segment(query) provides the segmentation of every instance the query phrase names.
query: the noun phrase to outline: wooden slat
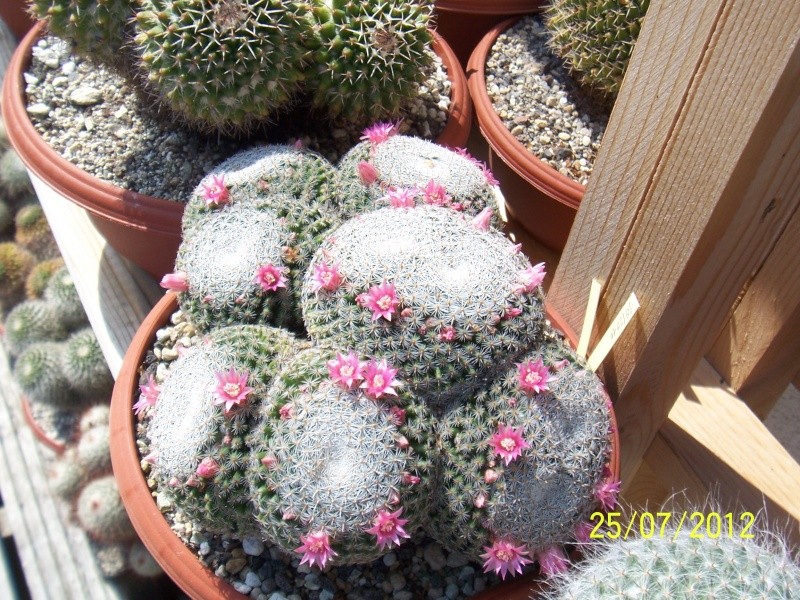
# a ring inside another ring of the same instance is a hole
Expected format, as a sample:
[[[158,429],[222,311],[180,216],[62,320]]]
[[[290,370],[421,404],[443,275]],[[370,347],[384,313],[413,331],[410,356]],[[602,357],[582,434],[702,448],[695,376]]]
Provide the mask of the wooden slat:
[[[796,211],[790,222],[754,279],[748,285],[745,293],[707,357],[716,370],[723,376],[737,394],[763,420],[781,396],[800,367],[800,211]]]
[[[115,378],[121,366],[124,355],[136,329],[163,292],[152,278],[117,254],[99,234],[83,209],[65,199],[53,191],[32,173],[31,179],[68,269],[72,275],[79,295],[112,373]]]
[[[603,330],[631,292],[636,292],[643,306],[603,366],[603,374],[617,401],[622,447],[622,474],[629,479],[699,361],[717,337],[743,284],[762,261],[800,202],[800,166],[800,3],[778,3],[771,11],[746,0],[718,0],[705,3],[653,1],[642,30],[643,47],[636,47],[626,82],[601,149],[602,166],[597,165],[549,294],[552,302],[578,329],[592,276],[607,281],[597,322]],[[666,66],[660,49],[688,35],[687,49],[671,56],[677,65]],[[665,103],[652,93],[654,86],[670,96],[684,91],[680,102]],[[661,105],[657,111],[636,107],[639,102]]]

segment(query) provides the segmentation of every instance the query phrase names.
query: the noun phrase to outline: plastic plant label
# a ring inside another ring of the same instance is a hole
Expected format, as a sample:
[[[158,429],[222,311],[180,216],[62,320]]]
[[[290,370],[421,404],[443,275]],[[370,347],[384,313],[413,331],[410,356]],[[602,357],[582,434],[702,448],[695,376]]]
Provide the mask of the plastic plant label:
[[[633,318],[640,305],[635,293],[633,292],[615,317],[610,326],[597,345],[587,361],[589,367],[592,371],[596,370],[605,358],[621,335],[624,330]]]

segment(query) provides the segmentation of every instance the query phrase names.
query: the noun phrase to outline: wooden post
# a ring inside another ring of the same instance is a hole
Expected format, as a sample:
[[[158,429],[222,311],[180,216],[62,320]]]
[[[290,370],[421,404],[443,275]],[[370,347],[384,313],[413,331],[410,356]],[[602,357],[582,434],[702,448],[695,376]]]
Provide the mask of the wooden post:
[[[596,324],[602,331],[632,291],[637,294],[642,307],[604,364],[602,372],[616,401],[622,444],[622,477],[630,478],[683,387],[720,332],[745,281],[762,262],[800,201],[797,191],[800,178],[800,3],[770,3],[770,10],[749,0],[652,0],[590,182],[547,298],[572,326],[579,330],[591,280],[598,276],[606,283]]]

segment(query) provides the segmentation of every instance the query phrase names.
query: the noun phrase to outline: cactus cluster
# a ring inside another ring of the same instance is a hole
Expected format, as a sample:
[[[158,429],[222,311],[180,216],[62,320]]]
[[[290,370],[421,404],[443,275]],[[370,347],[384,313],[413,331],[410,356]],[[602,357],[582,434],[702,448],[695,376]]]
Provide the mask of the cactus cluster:
[[[200,130],[234,133],[249,132],[259,125],[272,121],[306,93],[313,109],[332,118],[342,117],[350,122],[399,116],[401,109],[413,98],[433,62],[432,35],[428,28],[432,9],[431,0],[354,2],[350,0],[98,0],[32,0],[33,14],[45,20],[53,33],[71,42],[75,52],[124,72],[159,104]]]
[[[13,242],[2,242],[0,246],[0,305],[7,311],[23,298],[26,280],[36,263],[35,257],[29,252]]]
[[[613,99],[617,95],[645,14],[649,6],[649,0],[554,0],[546,10],[546,25],[550,33],[549,44],[554,53],[562,59],[578,80],[588,88]]]

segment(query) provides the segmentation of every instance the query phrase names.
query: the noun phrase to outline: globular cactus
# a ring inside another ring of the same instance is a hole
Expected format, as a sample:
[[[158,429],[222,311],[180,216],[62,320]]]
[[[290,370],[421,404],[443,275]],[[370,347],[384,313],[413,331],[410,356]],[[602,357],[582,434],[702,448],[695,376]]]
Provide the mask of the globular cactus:
[[[127,561],[129,567],[133,573],[139,577],[147,579],[153,578],[162,575],[163,571],[160,566],[153,558],[145,546],[141,542],[137,541],[130,545],[128,550]]]
[[[87,431],[97,426],[105,425],[107,426],[109,422],[110,409],[107,402],[101,402],[86,409],[82,414],[79,421],[78,431],[82,433]]]
[[[204,180],[195,193],[185,218],[183,238],[176,261],[176,277],[181,277],[179,305],[201,331],[228,324],[260,322],[302,330],[299,302],[300,288],[299,282],[313,254],[328,231],[340,221],[330,209],[326,194],[332,168],[315,155],[283,147],[262,147],[235,156]]]
[[[74,284],[73,278],[65,266],[53,273],[46,286],[43,297],[52,305],[56,313],[56,319],[68,330],[72,331],[87,324],[88,319]]]
[[[441,484],[429,533],[443,544],[477,560],[484,559],[485,568],[504,575],[537,558],[545,570],[550,567],[541,557],[561,551],[552,549],[576,540],[576,528],[588,521],[592,512],[615,503],[616,482],[610,480],[608,469],[611,424],[606,396],[599,378],[583,367],[569,350],[552,341],[541,351],[531,351],[499,378],[443,418],[438,425]]]
[[[315,347],[302,352],[283,369],[260,408],[260,421],[253,434],[254,445],[249,475],[255,512],[266,539],[290,555],[302,554],[302,562],[319,565],[360,563],[374,560],[402,542],[427,519],[432,471],[430,465],[432,422],[428,409],[408,394],[394,391],[394,370],[383,362],[360,360],[356,354]]]
[[[13,375],[19,386],[30,401],[63,409],[73,408],[78,402],[77,398],[70,386],[61,368],[61,357],[64,350],[63,344],[54,342],[39,342],[30,345],[21,352],[17,358],[14,367]]]
[[[497,182],[486,166],[472,157],[465,151],[452,150],[422,139],[398,134],[398,125],[391,123],[378,123],[366,129],[361,141],[342,157],[337,166],[337,180],[344,216],[350,216],[384,206],[411,206],[427,204],[449,207],[470,216],[475,216],[489,208],[495,216],[499,213]],[[495,218],[491,221],[496,225],[499,219]]]
[[[0,243],[0,302],[5,310],[10,310],[23,296],[26,279],[36,263],[35,257],[29,252],[20,246],[12,242]]]
[[[363,355],[384,359],[400,371],[398,377],[432,406],[442,408],[491,376],[491,371],[507,364],[541,337],[544,319],[543,304],[539,284],[544,276],[543,265],[532,266],[501,233],[474,226],[460,214],[441,207],[421,206],[414,208],[383,208],[347,221],[317,251],[303,283],[303,317],[312,340],[356,350]]]
[[[54,273],[64,266],[64,262],[62,258],[55,258],[37,263],[30,271],[25,281],[25,294],[28,299],[38,299],[43,297],[47,284]]]
[[[104,576],[108,578],[114,578],[119,576],[126,572],[130,566],[128,558],[130,546],[130,543],[102,543],[94,541],[91,545],[91,549],[94,556],[95,562]]]
[[[716,537],[692,534],[690,527],[676,530],[676,520],[650,537],[633,536],[613,541],[607,538],[586,548],[590,556],[556,578],[551,589],[542,597],[548,600],[597,600],[609,598],[722,598],[729,600],[771,599],[778,600],[800,598],[800,566],[777,534],[745,532],[736,526],[731,533],[723,527],[723,534]]]
[[[62,361],[62,369],[69,384],[76,393],[82,397],[96,399],[108,399],[113,388],[114,382],[97,339],[91,327],[86,327],[71,334],[65,343]]]
[[[98,425],[81,433],[76,445],[76,457],[79,467],[86,472],[87,476],[93,477],[107,473],[111,471],[110,445],[109,436],[109,429],[108,425]]]
[[[649,0],[554,0],[545,12],[546,26],[550,33],[549,45],[555,54],[563,59],[570,70],[580,82],[589,88],[612,99],[617,95],[644,17],[649,5]]]
[[[109,474],[92,480],[82,489],[75,500],[74,511],[76,520],[80,526],[93,540],[103,543],[113,543],[129,541],[135,538],[135,532],[128,518],[127,513],[120,497],[118,488],[114,476]]]
[[[344,115],[349,122],[366,123],[379,119],[397,117],[403,104],[413,97],[433,61],[432,36],[428,28],[433,4],[428,0],[370,0],[359,2],[348,0],[330,0],[316,5],[314,12],[319,22],[316,30],[315,71],[308,82],[312,90],[314,106],[333,117]]]
[[[88,475],[86,471],[79,462],[77,456],[77,449],[73,446],[68,446],[63,454],[59,455],[48,467],[47,472],[48,481],[51,489],[54,493],[64,500],[71,501],[77,494],[85,482],[87,481]]]
[[[14,222],[14,214],[12,208],[6,200],[0,198],[0,235],[4,235],[13,232]]]
[[[245,131],[272,118],[292,101],[303,79],[309,52],[305,46],[310,39],[312,23],[305,3],[292,0],[173,0],[143,0],[136,16],[134,47],[147,86],[166,104],[189,124],[203,130]]]
[[[101,61],[107,64],[118,65],[124,55],[126,23],[133,17],[135,0],[31,0],[30,5],[31,11],[37,18],[45,21],[49,30],[52,34],[69,41],[74,52],[90,59]]]
[[[246,531],[254,527],[245,473],[249,459],[249,449],[246,439],[251,429],[254,413],[283,362],[303,345],[284,330],[253,325],[225,327],[209,334],[208,341],[174,361],[160,389],[154,381],[146,381],[134,410],[151,417],[148,429],[153,476],[190,518],[212,531]],[[156,410],[147,410],[154,404]]]
[[[63,324],[58,317],[58,313],[52,303],[42,300],[28,300],[16,305],[9,313],[5,323],[5,340],[7,349],[12,356],[17,356],[32,344],[45,341],[60,341],[66,338],[68,334]]]
[[[0,190],[4,191],[7,195],[15,199],[24,195],[30,195],[33,191],[31,183],[25,166],[19,156],[13,148],[9,148],[4,151],[0,157]]]
[[[58,248],[41,205],[37,204],[29,204],[20,208],[15,215],[15,242],[29,251],[39,260],[57,259],[60,255]]]

